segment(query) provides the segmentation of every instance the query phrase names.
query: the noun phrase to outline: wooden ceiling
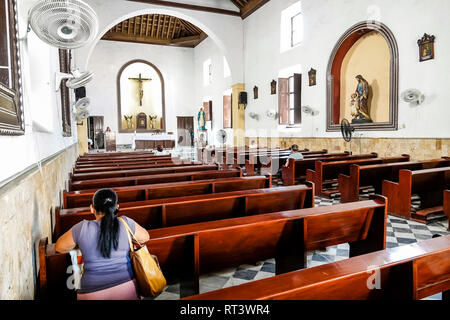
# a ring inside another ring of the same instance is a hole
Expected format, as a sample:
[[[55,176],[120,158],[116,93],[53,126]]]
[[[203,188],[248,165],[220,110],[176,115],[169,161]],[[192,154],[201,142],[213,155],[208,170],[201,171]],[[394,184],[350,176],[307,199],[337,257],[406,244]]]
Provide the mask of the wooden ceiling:
[[[134,17],[123,21],[112,28],[101,38],[105,40],[131,42],[184,47],[194,47],[204,40],[207,36],[203,31],[194,25],[182,19],[167,15],[155,14],[148,14]],[[225,1],[231,1],[240,11],[236,11],[210,6],[202,6],[183,3],[174,1],[160,0],[126,0],[128,1],[139,2],[163,6],[174,7],[191,10],[204,11],[219,14],[223,14],[237,16],[244,19],[270,0],[222,0]]]
[[[203,31],[194,25],[186,21],[169,15],[150,14],[131,18],[121,22],[107,32],[102,38],[102,40],[107,40],[131,42],[152,44],[185,47],[195,47],[208,36]]]
[[[230,15],[239,16],[244,19],[254,12],[270,0],[222,0],[225,1],[230,1],[240,10],[238,11],[228,10],[211,6],[203,6],[191,4],[184,3],[175,1],[161,0],[128,0],[128,1],[145,3],[164,6],[175,7],[191,10],[205,11],[215,13],[222,14],[226,14]]]

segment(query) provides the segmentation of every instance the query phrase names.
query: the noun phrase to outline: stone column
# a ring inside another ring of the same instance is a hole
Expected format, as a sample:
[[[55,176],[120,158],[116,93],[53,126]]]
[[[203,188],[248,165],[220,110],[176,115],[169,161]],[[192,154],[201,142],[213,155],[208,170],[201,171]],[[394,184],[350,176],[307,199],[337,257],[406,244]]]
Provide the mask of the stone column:
[[[86,119],[82,121],[82,125],[78,125],[77,123],[77,133],[78,139],[79,151],[80,155],[85,155],[83,154],[88,153],[88,143],[87,124],[87,119]]]
[[[236,84],[232,85],[232,124],[234,139],[234,147],[241,147],[245,146],[245,116],[244,105],[238,105],[239,99],[239,93],[245,90],[245,84],[241,83]]]

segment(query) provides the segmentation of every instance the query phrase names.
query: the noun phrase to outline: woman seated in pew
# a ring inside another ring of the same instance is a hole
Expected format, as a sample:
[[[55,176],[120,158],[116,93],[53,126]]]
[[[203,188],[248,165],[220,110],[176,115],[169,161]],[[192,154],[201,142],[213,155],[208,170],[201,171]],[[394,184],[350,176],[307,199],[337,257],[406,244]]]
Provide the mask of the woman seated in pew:
[[[135,300],[140,299],[137,289],[129,256],[130,249],[127,232],[122,220],[118,218],[119,207],[117,194],[111,189],[100,189],[94,195],[90,208],[96,220],[84,220],[75,225],[56,241],[56,252],[66,253],[78,247],[82,253],[84,264],[84,272],[81,278],[80,289],[77,293],[77,300]],[[122,216],[139,242],[143,243],[149,240],[149,233],[132,219]]]

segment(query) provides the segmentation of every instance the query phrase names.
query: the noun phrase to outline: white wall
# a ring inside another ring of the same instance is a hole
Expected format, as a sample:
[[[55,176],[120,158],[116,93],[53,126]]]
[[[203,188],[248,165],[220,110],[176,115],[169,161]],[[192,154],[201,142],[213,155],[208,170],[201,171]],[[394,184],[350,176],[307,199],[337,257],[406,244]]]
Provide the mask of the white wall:
[[[87,96],[91,99],[90,112],[92,116],[104,116],[104,127],[109,126],[113,132],[118,132],[117,85],[117,76],[121,67],[128,62],[135,59],[142,59],[152,63],[160,70],[164,78],[165,88],[166,131],[175,133],[177,128],[176,116],[193,116],[198,110],[194,97],[195,88],[194,83],[194,50],[190,48],[184,48],[154,45],[108,41],[101,40],[97,45],[89,61],[88,70],[94,72],[94,79],[87,87]],[[131,144],[133,134],[120,133],[117,137],[116,144]]]
[[[445,55],[450,49],[450,21],[446,18],[450,10],[450,0],[415,1],[407,0],[369,0],[347,1],[325,0],[302,0],[302,10],[304,17],[304,39],[301,45],[286,52],[280,54],[280,17],[282,11],[297,0],[278,0],[269,2],[244,20],[244,75],[247,92],[251,91],[254,85],[259,86],[259,99],[254,101],[251,93],[246,113],[246,124],[247,136],[256,136],[335,137],[340,137],[340,133],[326,133],[326,68],[333,48],[345,31],[358,22],[374,19],[383,23],[393,32],[399,46],[399,93],[410,88],[417,88],[425,94],[427,100],[423,105],[413,108],[399,98],[399,131],[363,132],[363,137],[428,138],[450,138],[450,111],[447,94],[450,77],[450,59]],[[277,95],[270,95],[270,81],[278,77],[279,71],[293,65],[301,65],[303,76],[302,105],[308,105],[320,111],[319,115],[315,117],[302,114],[303,122],[300,129],[292,129],[278,130],[277,121],[268,119],[265,115],[266,109],[277,108]],[[425,33],[436,35],[435,52],[435,60],[419,63],[417,40]],[[317,86],[308,87],[308,71],[312,68],[317,69]],[[264,114],[258,122],[248,117],[249,111]],[[268,133],[257,130],[261,128],[268,129]]]
[[[233,83],[241,82],[243,77],[243,44],[242,19],[238,16],[234,16],[214,13],[162,6],[129,1],[117,0],[85,0],[96,12],[99,18],[99,33],[96,39],[98,41],[107,31],[118,23],[131,17],[146,14],[164,14],[174,16],[185,20],[192,23],[204,31],[208,36],[212,38],[223,53],[227,57],[232,73]],[[96,45],[96,41],[93,44],[76,50],[75,55],[77,59],[77,63],[82,69],[87,66],[91,55]],[[184,3],[194,3],[199,5],[213,6],[220,1],[201,0],[183,1]],[[220,6],[225,9],[232,9],[232,5],[229,4]]]
[[[223,54],[211,38],[207,38],[196,47],[194,49],[194,59],[195,81],[196,90],[195,91],[195,104],[198,111],[203,102],[212,100],[213,112],[212,130],[209,131],[209,143],[214,144],[215,131],[223,128],[223,96],[225,91],[231,89],[232,81],[231,76],[224,77],[224,65]],[[212,83],[206,87],[203,82],[203,62],[211,58],[212,64]],[[195,117],[195,125],[197,128],[197,117]]]
[[[54,92],[54,79],[55,71],[59,71],[59,65],[58,50],[43,43],[34,33],[30,31],[27,41],[21,41],[20,46],[23,92],[25,127],[25,134],[20,136],[0,136],[0,149],[6,154],[0,158],[0,182],[15,174],[71,145],[77,141],[76,122],[72,118],[72,137],[62,137],[62,126],[60,102],[60,93]],[[28,10],[33,1],[18,1],[19,19],[19,35],[24,36],[26,29]]]

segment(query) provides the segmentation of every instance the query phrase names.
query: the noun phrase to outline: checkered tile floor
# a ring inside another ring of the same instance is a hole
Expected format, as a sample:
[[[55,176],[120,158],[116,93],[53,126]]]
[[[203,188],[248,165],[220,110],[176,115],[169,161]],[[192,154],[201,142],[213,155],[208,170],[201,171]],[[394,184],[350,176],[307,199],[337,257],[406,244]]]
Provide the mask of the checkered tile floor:
[[[222,288],[233,286],[260,279],[271,277],[275,275],[275,262],[273,258],[254,265],[242,265],[237,268],[232,268],[209,274],[200,277],[200,293],[216,290]],[[444,218],[427,225],[391,216],[388,216],[387,229],[386,247],[390,248],[429,239],[435,234],[446,235],[448,226],[448,220]],[[307,257],[307,267],[312,267],[349,258],[349,244],[340,244],[340,245],[329,247],[324,250],[317,250],[308,252]],[[179,299],[179,283],[174,284],[169,284],[165,289],[155,300],[172,300]],[[324,206],[338,204],[341,202],[338,196],[331,199],[316,197],[315,201],[317,206]],[[361,196],[361,200],[365,199],[374,191],[369,189],[364,192]],[[441,300],[441,293],[434,296],[426,298],[426,300]]]

